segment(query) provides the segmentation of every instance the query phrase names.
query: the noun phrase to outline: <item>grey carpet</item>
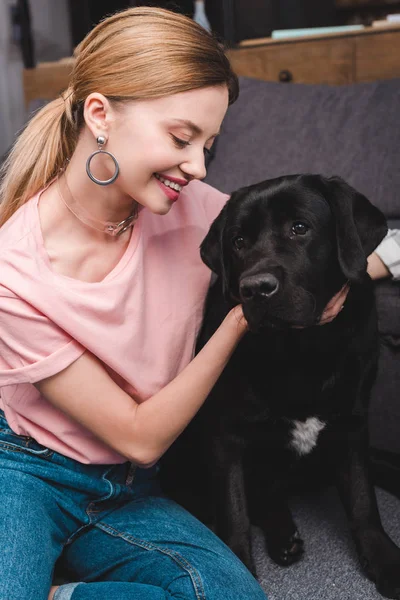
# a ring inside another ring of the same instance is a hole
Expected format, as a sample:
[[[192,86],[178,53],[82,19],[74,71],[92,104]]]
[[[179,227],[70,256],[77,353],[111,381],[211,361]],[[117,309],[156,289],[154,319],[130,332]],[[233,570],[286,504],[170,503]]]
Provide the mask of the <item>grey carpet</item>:
[[[334,489],[329,489],[322,492],[314,493],[308,497],[296,498],[292,503],[292,511],[297,525],[305,544],[305,554],[300,562],[288,568],[281,567],[272,562],[266,553],[260,531],[255,527],[253,540],[258,577],[263,588],[267,594],[269,600],[378,600],[383,597],[376,591],[374,584],[369,581],[360,570],[342,506]],[[377,488],[377,495],[383,526],[396,544],[400,545],[400,500]]]

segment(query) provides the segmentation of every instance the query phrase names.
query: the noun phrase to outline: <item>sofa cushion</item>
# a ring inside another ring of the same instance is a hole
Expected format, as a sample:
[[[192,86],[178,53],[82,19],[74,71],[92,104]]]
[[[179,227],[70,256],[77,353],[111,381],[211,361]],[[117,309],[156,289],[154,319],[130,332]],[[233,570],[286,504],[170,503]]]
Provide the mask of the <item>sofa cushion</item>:
[[[400,129],[399,109],[400,79],[342,86],[284,84],[240,78],[240,95],[237,102],[229,108],[206,181],[217,188],[228,193],[238,188],[265,179],[291,173],[307,172],[341,176],[357,189],[363,193],[390,218],[400,217],[400,155],[399,151]]]
[[[380,334],[385,343],[394,348],[397,348],[400,354],[400,282],[393,282],[390,280],[381,280],[375,284],[375,293],[378,316]]]
[[[398,400],[400,387],[400,372],[399,365],[400,355],[399,350],[386,343],[386,337],[382,337],[378,370],[376,380],[372,389],[369,407],[370,443],[373,447],[400,454],[400,404]]]

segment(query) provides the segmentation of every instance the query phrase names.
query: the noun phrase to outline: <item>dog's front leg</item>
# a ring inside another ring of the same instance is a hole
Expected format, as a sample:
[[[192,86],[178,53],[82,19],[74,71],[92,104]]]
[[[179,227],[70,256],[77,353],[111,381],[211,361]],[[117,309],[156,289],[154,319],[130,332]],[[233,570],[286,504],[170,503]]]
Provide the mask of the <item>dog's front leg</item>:
[[[288,504],[287,493],[288,482],[291,478],[291,468],[294,461],[292,452],[284,451],[277,446],[275,450],[262,448],[248,453],[245,464],[246,482],[246,490],[249,514],[251,523],[259,527],[263,532],[268,553],[271,558],[278,564],[282,566],[288,566],[300,560],[304,551],[303,542],[298,531]],[[270,460],[273,454],[274,459]]]
[[[301,559],[304,552],[304,545],[292,516],[285,494],[278,490],[274,493],[272,489],[270,494],[263,494],[259,491],[259,497],[258,501],[259,505],[256,509],[258,514],[253,522],[253,513],[251,510],[251,518],[253,523],[259,525],[264,534],[267,550],[270,557],[278,564],[282,566],[289,566]]]
[[[346,511],[362,565],[368,577],[375,581],[378,591],[387,598],[400,599],[400,550],[385,533],[382,526],[377,505],[376,496],[369,472],[368,459],[368,439],[367,424],[365,423],[360,427],[341,437],[336,446],[336,466],[338,489]]]
[[[214,476],[215,514],[215,526],[217,535],[226,543],[255,576],[256,572],[251,550],[251,527],[247,509],[247,504],[244,479],[242,450],[240,446],[217,438],[214,444],[214,455],[215,462],[213,466]]]

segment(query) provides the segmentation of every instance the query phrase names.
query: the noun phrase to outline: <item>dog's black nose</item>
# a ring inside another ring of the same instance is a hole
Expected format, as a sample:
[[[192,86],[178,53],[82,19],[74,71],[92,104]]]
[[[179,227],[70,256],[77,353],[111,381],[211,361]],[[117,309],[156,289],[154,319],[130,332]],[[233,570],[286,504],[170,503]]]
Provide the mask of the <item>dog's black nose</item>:
[[[269,298],[277,292],[279,288],[279,281],[274,275],[269,273],[269,274],[249,276],[243,279],[240,283],[240,293],[243,300],[248,300],[258,296]]]

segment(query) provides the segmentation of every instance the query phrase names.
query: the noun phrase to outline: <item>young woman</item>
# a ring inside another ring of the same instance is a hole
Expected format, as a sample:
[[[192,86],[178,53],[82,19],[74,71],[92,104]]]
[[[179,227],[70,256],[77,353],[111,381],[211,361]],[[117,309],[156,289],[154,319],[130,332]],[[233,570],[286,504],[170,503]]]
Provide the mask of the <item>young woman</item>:
[[[209,34],[187,17],[150,7],[129,9],[102,21],[78,47],[69,90],[38,112],[18,139],[4,167],[1,190],[0,235],[0,597],[9,600],[173,599],[234,600],[265,598],[263,590],[238,559],[209,530],[159,492],[156,462],[198,411],[247,328],[240,306],[233,308],[206,347],[191,360],[210,274],[199,258],[198,246],[227,197],[197,180],[205,176],[204,156],[218,132],[229,103],[237,97],[237,81],[221,48]],[[345,299],[345,290],[329,304],[321,323],[333,319]],[[51,588],[56,561],[71,583]]]

